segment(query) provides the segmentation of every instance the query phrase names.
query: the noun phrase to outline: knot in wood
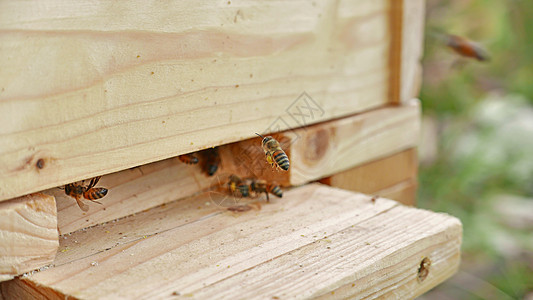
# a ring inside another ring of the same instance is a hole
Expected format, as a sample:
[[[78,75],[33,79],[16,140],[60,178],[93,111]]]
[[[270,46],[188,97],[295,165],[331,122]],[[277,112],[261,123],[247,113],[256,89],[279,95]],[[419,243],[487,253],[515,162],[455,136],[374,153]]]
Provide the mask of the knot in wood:
[[[429,273],[429,269],[431,264],[431,260],[427,257],[425,257],[421,262],[418,271],[418,280],[419,282],[423,282],[425,280]]]
[[[329,145],[330,134],[328,130],[324,129],[319,129],[314,132],[308,135],[305,139],[305,149],[304,156],[306,163],[310,164],[314,164],[324,157],[328,149]]]

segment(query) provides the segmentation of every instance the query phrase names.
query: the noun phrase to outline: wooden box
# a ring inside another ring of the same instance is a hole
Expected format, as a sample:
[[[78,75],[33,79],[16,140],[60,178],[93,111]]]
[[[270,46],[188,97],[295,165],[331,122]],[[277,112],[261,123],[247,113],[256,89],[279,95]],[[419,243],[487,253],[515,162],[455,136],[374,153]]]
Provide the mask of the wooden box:
[[[0,2],[0,131],[0,202],[0,212],[6,221],[0,222],[0,280],[26,273],[0,285],[2,297],[79,298],[242,298],[377,297],[382,296],[415,297],[450,276],[458,267],[462,225],[456,218],[403,206],[384,197],[413,205],[416,191],[416,148],[420,124],[420,106],[417,100],[423,25],[424,1],[344,1],[174,1],[170,2],[42,1],[8,1]],[[227,195],[225,185],[230,174],[278,182],[285,191],[283,199],[236,199]],[[102,175],[99,185],[110,190],[100,204],[91,203],[87,212],[80,210],[74,200],[57,187]],[[286,172],[268,166],[257,133],[278,138],[292,165]],[[181,163],[175,156],[217,147],[220,159],[216,175],[208,177],[200,167]],[[378,195],[372,197],[332,187]],[[391,283],[402,287],[400,292],[391,289]],[[310,183],[318,180],[333,187]]]

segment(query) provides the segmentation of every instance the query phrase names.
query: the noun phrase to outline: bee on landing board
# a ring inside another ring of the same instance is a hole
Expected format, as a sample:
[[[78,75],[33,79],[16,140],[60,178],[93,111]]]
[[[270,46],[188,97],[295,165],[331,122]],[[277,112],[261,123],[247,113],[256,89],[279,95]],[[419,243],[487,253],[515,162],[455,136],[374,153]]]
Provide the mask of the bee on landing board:
[[[84,179],[81,184],[75,183],[71,183],[66,185],[62,188],[67,196],[73,197],[76,201],[81,210],[85,211],[89,211],[89,206],[82,202],[82,198],[101,204],[95,200],[102,198],[107,195],[108,189],[99,187],[94,187],[98,182],[102,176],[98,176],[91,179],[91,180],[88,186],[84,186]]]
[[[213,147],[215,148],[211,148],[201,151],[199,154],[201,155],[200,160],[202,170],[209,176],[213,176],[216,172],[221,162],[221,159],[217,147]]]
[[[262,138],[262,147],[265,153],[268,164],[269,162],[273,167],[277,167],[285,171],[288,171],[290,165],[288,157],[282,149],[278,141],[273,138],[274,137],[268,136],[264,137],[257,133],[256,134]]]
[[[268,203],[269,201],[269,193],[274,195],[277,197],[282,198],[282,191],[279,185],[275,183],[268,183],[264,180],[262,180],[250,179],[250,188],[253,192],[258,193],[265,193],[267,200]]]
[[[460,36],[454,35],[447,35],[443,39],[446,45],[460,55],[466,57],[477,59],[479,61],[486,61],[491,60],[486,50],[484,49],[477,43]]]
[[[249,197],[250,195],[250,186],[244,183],[238,176],[234,175],[230,175],[228,183],[228,189],[231,194],[232,194],[236,197]]]
[[[182,162],[186,164],[197,164],[198,162],[199,161],[197,157],[190,153],[188,154],[186,154],[178,156],[178,159]]]
[[[267,198],[267,202],[269,202],[269,193],[274,195],[282,199],[282,191],[280,187],[277,183],[269,183],[265,180],[256,179],[252,178],[248,178],[243,180],[235,175],[230,175],[228,182],[228,188],[229,192],[235,196],[242,197],[256,197],[258,194],[265,193]]]

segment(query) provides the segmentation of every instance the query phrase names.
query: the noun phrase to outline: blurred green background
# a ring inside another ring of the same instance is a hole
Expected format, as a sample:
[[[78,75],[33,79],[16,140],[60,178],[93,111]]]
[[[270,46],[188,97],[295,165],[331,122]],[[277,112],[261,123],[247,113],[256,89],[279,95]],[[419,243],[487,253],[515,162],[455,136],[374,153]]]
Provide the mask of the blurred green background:
[[[436,211],[446,212],[460,218],[464,227],[461,270],[453,277],[420,298],[427,299],[533,299],[533,0],[427,0],[426,5],[426,25],[423,85],[420,97],[423,108],[423,137],[421,141],[418,206]],[[480,42],[490,53],[491,61],[485,62],[462,58],[447,48],[434,35],[439,32],[455,34]]]

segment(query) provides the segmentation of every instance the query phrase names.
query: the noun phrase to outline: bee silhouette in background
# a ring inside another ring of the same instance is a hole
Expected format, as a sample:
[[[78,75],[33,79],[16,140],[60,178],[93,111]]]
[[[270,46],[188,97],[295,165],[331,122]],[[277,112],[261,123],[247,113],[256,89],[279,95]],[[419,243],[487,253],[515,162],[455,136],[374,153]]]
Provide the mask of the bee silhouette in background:
[[[259,194],[261,193],[265,193],[267,200],[268,203],[269,201],[269,193],[274,195],[277,197],[282,198],[282,191],[279,185],[275,183],[268,183],[264,180],[254,179],[250,179],[250,189],[254,192]]]
[[[445,41],[447,46],[449,47],[461,56],[473,58],[479,61],[489,61],[490,59],[488,52],[479,44],[473,41],[467,39],[463,37],[455,35],[447,35]]]
[[[430,35],[438,41],[448,47],[461,56],[475,59],[479,61],[489,61],[490,57],[487,51],[478,43],[461,36],[443,33],[431,32]]]
[[[200,160],[202,171],[206,173],[209,176],[213,176],[216,172],[221,162],[221,159],[217,147],[213,147],[215,148],[210,148],[199,152],[200,156]]]
[[[98,176],[91,179],[91,180],[88,186],[84,186],[84,179],[81,184],[75,183],[71,183],[64,186],[65,187],[60,189],[64,190],[66,195],[74,198],[82,211],[89,211],[89,206],[82,202],[82,198],[101,204],[101,203],[95,200],[102,198],[106,195],[108,191],[106,188],[98,187],[94,187],[98,182],[102,176]]]
[[[188,154],[186,154],[178,156],[178,159],[182,162],[186,164],[197,164],[199,161],[197,157],[194,154],[190,153]]]
[[[251,192],[250,185],[245,184],[242,179],[235,175],[230,175],[228,183],[228,189],[232,195],[233,194],[236,197],[249,197],[250,195],[250,190]]]
[[[276,166],[285,171],[289,169],[290,165],[288,157],[282,149],[278,141],[273,138],[274,137],[268,136],[264,137],[257,133],[255,134],[262,138],[262,147],[265,153],[268,164],[269,163],[274,167]]]

